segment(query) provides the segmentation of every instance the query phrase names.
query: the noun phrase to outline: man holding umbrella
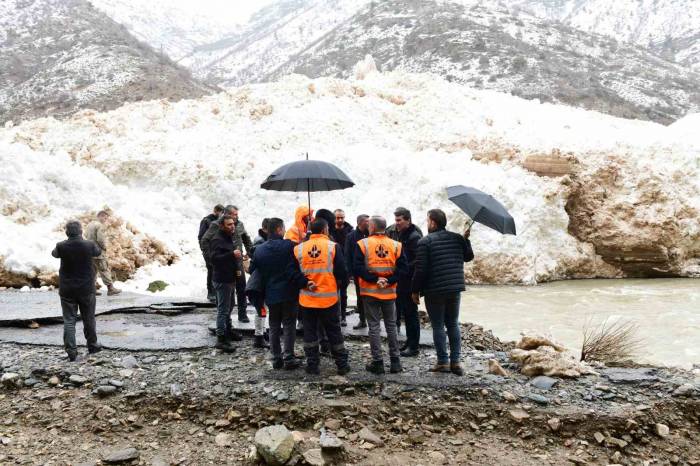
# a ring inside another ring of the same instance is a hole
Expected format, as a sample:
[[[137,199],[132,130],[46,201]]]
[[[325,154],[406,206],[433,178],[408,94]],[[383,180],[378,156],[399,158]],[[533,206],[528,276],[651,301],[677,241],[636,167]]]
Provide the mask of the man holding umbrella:
[[[469,239],[469,229],[463,236],[446,230],[447,220],[445,213],[438,209],[428,211],[427,220],[429,234],[418,242],[414,274],[412,282],[412,298],[418,305],[420,293],[424,296],[426,308],[431,321],[434,343],[438,360],[430,372],[450,372],[460,376],[464,374],[460,363],[461,349],[461,335],[459,325],[459,313],[461,292],[465,290],[464,263],[472,260],[474,256]],[[449,339],[449,360],[447,349],[446,338]]]

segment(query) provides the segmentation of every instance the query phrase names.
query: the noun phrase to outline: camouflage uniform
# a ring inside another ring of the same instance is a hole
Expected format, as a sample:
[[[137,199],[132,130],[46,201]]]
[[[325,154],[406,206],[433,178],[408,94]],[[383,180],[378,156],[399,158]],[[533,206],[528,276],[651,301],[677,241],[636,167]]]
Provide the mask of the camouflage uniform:
[[[103,253],[100,256],[93,259],[94,267],[105,285],[109,288],[113,287],[113,283],[109,266],[105,254],[107,245],[106,241],[106,237],[104,233],[104,227],[101,222],[95,220],[88,225],[85,231],[85,239],[95,242]]]

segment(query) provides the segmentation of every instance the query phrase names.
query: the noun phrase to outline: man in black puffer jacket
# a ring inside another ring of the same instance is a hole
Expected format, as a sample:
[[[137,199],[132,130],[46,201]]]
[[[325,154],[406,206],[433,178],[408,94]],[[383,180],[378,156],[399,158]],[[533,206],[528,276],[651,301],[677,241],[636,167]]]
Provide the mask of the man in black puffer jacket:
[[[414,274],[411,287],[414,303],[419,304],[419,295],[423,294],[433,330],[433,335],[437,356],[437,364],[429,370],[433,372],[451,372],[457,375],[464,375],[460,364],[461,340],[459,324],[460,293],[465,290],[464,263],[472,260],[474,256],[469,239],[469,229],[463,236],[446,230],[447,219],[445,213],[437,208],[428,212],[428,228],[429,234],[418,242]],[[449,340],[450,352],[448,361],[446,335]]]

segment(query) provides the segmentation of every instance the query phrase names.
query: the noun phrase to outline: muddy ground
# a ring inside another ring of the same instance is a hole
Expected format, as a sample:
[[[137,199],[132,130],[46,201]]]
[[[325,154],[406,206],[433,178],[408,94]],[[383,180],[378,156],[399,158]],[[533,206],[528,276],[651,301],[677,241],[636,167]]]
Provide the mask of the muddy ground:
[[[507,370],[514,370],[502,348],[483,348],[492,338],[478,327],[465,327],[465,377],[426,372],[434,360],[432,349],[424,348],[419,358],[403,359],[405,373],[375,377],[362,370],[370,350],[363,339],[348,341],[353,371],[343,378],[336,375],[331,359],[323,360],[321,377],[306,375],[303,370],[273,371],[264,351],[254,349],[247,337],[232,356],[212,349],[136,352],[109,350],[69,363],[60,347],[0,343],[0,359],[4,381],[0,393],[0,464],[104,464],[122,454],[125,459],[121,464],[245,464],[257,428],[280,423],[297,432],[297,452],[291,464],[307,464],[302,456],[306,450],[317,448],[320,429],[335,432],[344,444],[342,452],[324,456],[326,464],[388,465],[659,464],[700,464],[700,395],[697,373],[657,368],[598,368],[600,375],[571,380],[558,379],[551,389],[513,371],[507,378],[487,373],[487,359],[497,358]],[[379,436],[377,440],[358,435],[364,426]]]

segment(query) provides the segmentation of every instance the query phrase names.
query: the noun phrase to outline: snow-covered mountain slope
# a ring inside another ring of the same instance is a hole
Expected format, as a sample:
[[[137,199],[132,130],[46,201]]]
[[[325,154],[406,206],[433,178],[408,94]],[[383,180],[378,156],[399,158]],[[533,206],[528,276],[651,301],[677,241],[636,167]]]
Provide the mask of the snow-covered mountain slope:
[[[238,33],[222,39],[214,43],[199,47],[192,54],[181,61],[183,65],[189,67],[197,77],[213,84],[225,86],[237,86],[252,82],[258,82],[281,65],[351,17],[370,0],[281,0],[266,7],[254,15],[248,25]]]
[[[581,30],[613,37],[620,41],[633,42],[688,66],[700,72],[700,2],[695,0],[523,0],[510,0],[501,3],[514,11],[521,10],[541,17],[559,21]]]
[[[700,275],[700,181],[698,115],[690,116],[668,127],[648,122],[623,120],[593,112],[531,101],[491,91],[477,90],[430,75],[373,72],[369,61],[357,69],[362,79],[287,77],[277,83],[250,85],[194,100],[131,103],[105,114],[85,110],[66,120],[42,119],[0,130],[0,264],[0,271],[47,281],[56,272],[57,262],[49,256],[54,243],[63,237],[59,227],[68,219],[107,205],[135,229],[161,242],[181,259],[171,266],[151,265],[140,268],[125,288],[142,290],[155,278],[171,283],[167,294],[202,295],[205,271],[196,239],[197,224],[215,203],[236,203],[249,229],[254,230],[263,217],[278,216],[289,220],[306,195],[260,190],[260,183],[277,167],[304,155],[338,164],[356,183],[354,189],[312,194],[312,207],[345,208],[349,219],[361,213],[390,215],[397,205],[407,206],[423,229],[425,211],[438,206],[448,213],[451,230],[463,229],[466,219],[446,198],[445,186],[464,183],[487,191],[503,202],[515,218],[519,236],[504,236],[476,224],[471,237],[478,258],[465,269],[470,282],[525,283],[579,277],[615,277],[627,275]]]
[[[183,9],[180,4],[164,0],[89,0],[96,8],[102,11],[115,21],[123,25],[138,39],[151,45],[155,50],[160,51],[162,46],[163,52],[176,61],[191,53],[196,47],[218,41],[223,37],[236,33],[240,27],[223,13],[217,14],[211,11],[195,11],[191,8]]]
[[[667,124],[700,108],[700,75],[658,57],[635,45],[619,43],[607,37],[585,33],[565,26],[523,14],[515,16],[492,5],[487,8],[480,4],[466,5],[448,1],[416,0],[386,0],[373,7],[367,7],[270,74],[258,80],[271,80],[292,72],[311,76],[350,76],[352,64],[370,53],[383,70],[401,69],[420,72],[432,72],[452,80],[481,88],[503,91],[527,98],[568,104],[628,118],[647,119]]]
[[[0,4],[0,123],[47,115],[66,116],[81,108],[108,109],[119,107],[125,102],[161,98],[175,99],[200,96],[213,90],[191,78],[190,73],[154,51],[151,47],[138,41],[125,29],[83,0],[3,0]]]

